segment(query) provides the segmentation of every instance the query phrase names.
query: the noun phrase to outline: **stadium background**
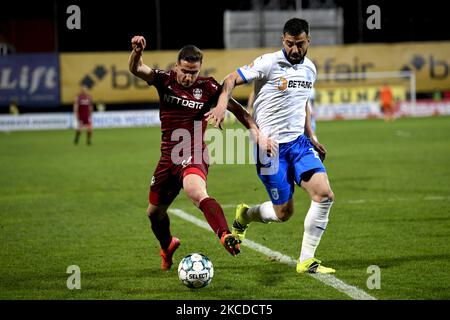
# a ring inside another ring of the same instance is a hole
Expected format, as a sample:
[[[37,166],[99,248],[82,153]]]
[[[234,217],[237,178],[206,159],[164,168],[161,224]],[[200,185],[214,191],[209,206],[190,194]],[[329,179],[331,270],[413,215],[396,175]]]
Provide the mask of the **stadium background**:
[[[249,63],[258,55],[279,48],[239,48],[225,49],[224,11],[255,10],[259,2],[267,9],[294,12],[297,5],[305,9],[341,9],[343,13],[342,35],[337,44],[325,46],[314,44],[314,21],[311,21],[313,40],[308,56],[318,65],[319,78],[333,73],[376,72],[398,72],[407,70],[415,74],[416,94],[417,99],[432,99],[437,92],[444,98],[448,96],[450,88],[449,65],[450,42],[448,34],[442,26],[446,14],[433,5],[424,6],[414,2],[390,1],[315,1],[311,0],[297,1],[292,0],[276,1],[226,1],[212,5],[206,1],[183,2],[139,1],[134,6],[124,5],[111,5],[103,1],[46,1],[24,5],[19,2],[8,3],[2,11],[0,21],[2,49],[2,72],[0,113],[8,113],[11,100],[18,102],[20,113],[51,111],[69,111],[81,83],[90,87],[96,103],[105,103],[107,110],[157,109],[156,91],[129,74],[127,67],[130,38],[136,34],[143,34],[149,41],[145,61],[156,67],[166,69],[172,66],[178,49],[187,43],[193,43],[205,51],[203,74],[222,79],[231,70]],[[358,92],[349,88],[356,85],[353,81],[345,82],[326,86],[337,98],[348,95],[353,103]],[[381,29],[368,29],[365,24],[370,15],[363,10],[374,4],[381,6]],[[81,10],[81,29],[69,29],[66,24],[71,14],[66,12],[70,4],[78,4]],[[39,63],[45,65],[46,71],[34,84],[23,79],[35,79],[32,72],[39,68]],[[247,86],[236,89],[236,97],[244,103],[251,89]],[[376,100],[376,87],[381,85],[381,80],[366,91],[372,101]],[[406,100],[406,86],[396,95],[402,100]],[[321,95],[325,100],[332,95],[325,92]],[[337,88],[345,90],[344,95]],[[188,11],[188,19],[183,18]]]
[[[247,248],[242,256],[231,262],[212,235],[173,214],[173,230],[184,240],[180,254],[198,251],[207,253],[218,270],[211,286],[196,292],[184,291],[174,273],[160,274],[158,247],[149,229],[145,213],[148,182],[159,155],[160,132],[154,91],[128,73],[127,63],[131,36],[143,34],[149,43],[144,62],[167,69],[173,64],[178,49],[186,43],[194,43],[206,52],[203,72],[219,79],[234,68],[250,62],[256,55],[274,49],[265,47],[225,49],[224,14],[226,10],[251,10],[256,1],[148,1],[111,3],[107,1],[51,1],[2,3],[0,13],[0,32],[2,47],[0,59],[0,281],[0,299],[349,299],[354,298],[311,277],[298,277],[290,266]],[[326,46],[314,44],[314,21],[310,21],[313,37],[310,55],[322,71],[350,71],[365,64],[373,71],[413,70],[416,78],[417,107],[411,116],[386,124],[380,118],[349,121],[318,121],[318,137],[329,148],[326,164],[337,200],[333,206],[331,223],[317,253],[338,271],[338,278],[378,299],[449,299],[449,179],[449,97],[450,36],[445,25],[447,12],[439,1],[416,2],[406,1],[288,1],[263,1],[267,10],[293,10],[300,2],[303,8],[342,8],[344,21],[342,43]],[[208,178],[209,190],[224,206],[228,220],[232,219],[235,204],[244,201],[252,204],[267,200],[267,196],[251,165],[214,165]],[[72,99],[82,81],[91,86],[95,102],[106,104],[106,112],[97,112],[94,127],[142,127],[94,130],[93,148],[73,147],[73,130],[19,131],[23,129],[71,128]],[[250,239],[294,258],[298,257],[304,215],[308,206],[308,199],[299,189],[296,193],[296,215],[287,223],[280,225],[252,225]],[[366,8],[374,3],[381,8],[381,30],[365,28]],[[73,264],[79,265],[82,273],[82,290],[68,290],[66,268]],[[77,3],[81,10],[81,30],[68,30],[66,8]],[[382,273],[381,290],[370,290],[366,284],[370,264],[380,266]],[[173,207],[202,218],[185,196],[180,195]],[[354,93],[356,85],[330,85],[330,90]],[[10,113],[10,98],[19,99],[19,115]],[[250,88],[244,87],[236,91],[244,105]],[[378,84],[373,83],[367,92],[374,104]],[[401,86],[398,94],[408,100],[407,87]],[[242,128],[237,123],[230,128]]]

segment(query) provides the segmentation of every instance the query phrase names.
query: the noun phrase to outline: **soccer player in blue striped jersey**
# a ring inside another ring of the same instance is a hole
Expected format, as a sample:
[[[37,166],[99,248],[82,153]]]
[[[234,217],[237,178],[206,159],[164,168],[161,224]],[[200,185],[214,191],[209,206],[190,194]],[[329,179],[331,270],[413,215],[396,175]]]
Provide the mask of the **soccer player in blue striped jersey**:
[[[304,230],[301,251],[296,270],[300,273],[335,273],[334,269],[323,266],[315,256],[316,249],[327,226],[329,214],[334,198],[323,162],[327,150],[313,136],[309,109],[307,103],[316,80],[316,67],[306,56],[310,43],[309,24],[304,19],[292,18],[285,23],[282,36],[282,49],[272,53],[265,54],[257,58],[249,65],[239,68],[224,79],[222,91],[216,107],[209,115],[208,120],[217,126],[221,123],[233,89],[237,85],[254,82],[254,91],[253,116],[262,133],[276,141],[279,146],[277,155],[268,156],[263,152],[259,152],[256,165],[259,177],[265,186],[271,200],[252,207],[242,204],[237,207],[232,232],[242,240],[250,222],[261,222],[265,223],[286,221],[294,214],[294,203],[293,196],[295,184],[307,191],[312,201],[304,222]]]

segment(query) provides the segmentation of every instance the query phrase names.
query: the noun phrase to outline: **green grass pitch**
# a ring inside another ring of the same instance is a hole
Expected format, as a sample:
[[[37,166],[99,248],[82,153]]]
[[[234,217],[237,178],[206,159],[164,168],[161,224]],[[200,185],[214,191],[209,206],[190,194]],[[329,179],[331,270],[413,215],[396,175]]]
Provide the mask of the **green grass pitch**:
[[[227,253],[213,234],[175,216],[171,215],[171,230],[183,243],[176,253],[174,266],[170,272],[160,271],[159,245],[151,232],[146,213],[148,185],[159,156],[160,128],[155,128],[95,129],[92,146],[85,146],[85,133],[77,146],[72,145],[73,131],[50,131],[0,133],[0,299],[194,299],[350,299],[350,297],[308,275],[300,275],[291,267],[245,247],[235,259]],[[325,163],[336,199],[331,211],[329,224],[317,252],[317,257],[337,270],[336,277],[350,285],[355,286],[378,299],[450,299],[450,117],[434,117],[430,118],[400,119],[389,124],[379,120],[318,122],[318,136],[329,152]],[[243,202],[254,204],[268,200],[265,189],[257,177],[254,165],[217,165],[211,165],[208,177],[208,192],[223,205],[230,225],[234,214],[234,205]],[[284,224],[252,224],[248,232],[249,239],[295,259],[299,257],[304,217],[310,203],[304,191],[297,187],[294,195],[296,214]],[[203,252],[213,261],[216,276],[208,287],[198,290],[187,289],[178,281],[176,267],[181,258],[191,252]],[[78,265],[81,271],[81,290],[69,290],[66,285],[69,265]],[[200,211],[181,193],[172,205],[205,221]],[[366,282],[371,274],[366,270],[373,264],[381,269],[381,289],[369,289]]]

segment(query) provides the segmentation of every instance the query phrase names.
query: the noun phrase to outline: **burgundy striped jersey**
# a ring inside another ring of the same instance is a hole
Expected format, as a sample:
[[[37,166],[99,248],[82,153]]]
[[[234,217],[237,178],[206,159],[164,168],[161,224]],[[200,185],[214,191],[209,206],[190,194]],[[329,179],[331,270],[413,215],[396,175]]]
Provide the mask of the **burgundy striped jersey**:
[[[90,108],[93,104],[92,97],[89,95],[81,94],[77,96],[78,112],[78,119],[83,120],[85,121],[89,119],[90,115]]]
[[[201,151],[205,150],[204,135],[207,124],[204,116],[210,109],[216,105],[221,89],[220,85],[213,77],[198,77],[193,85],[187,88],[178,83],[176,79],[176,72],[172,70],[170,71],[155,70],[155,76],[153,82],[148,84],[154,85],[158,91],[160,102],[160,116],[162,135],[161,152],[162,156],[170,156],[173,148],[178,145],[183,140],[185,148],[190,144],[190,152],[194,154],[194,150]],[[184,141],[180,136],[186,137],[188,131],[190,136],[190,141]]]

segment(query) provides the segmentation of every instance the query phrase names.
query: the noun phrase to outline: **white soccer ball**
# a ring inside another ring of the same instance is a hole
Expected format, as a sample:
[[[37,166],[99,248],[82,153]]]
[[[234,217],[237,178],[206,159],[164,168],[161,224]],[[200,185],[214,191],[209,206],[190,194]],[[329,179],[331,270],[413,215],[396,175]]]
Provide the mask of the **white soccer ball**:
[[[198,253],[191,253],[183,258],[180,262],[178,268],[178,275],[181,282],[186,286],[190,288],[201,288],[207,286],[211,281],[214,275],[214,269],[212,263],[208,257],[202,254]]]

